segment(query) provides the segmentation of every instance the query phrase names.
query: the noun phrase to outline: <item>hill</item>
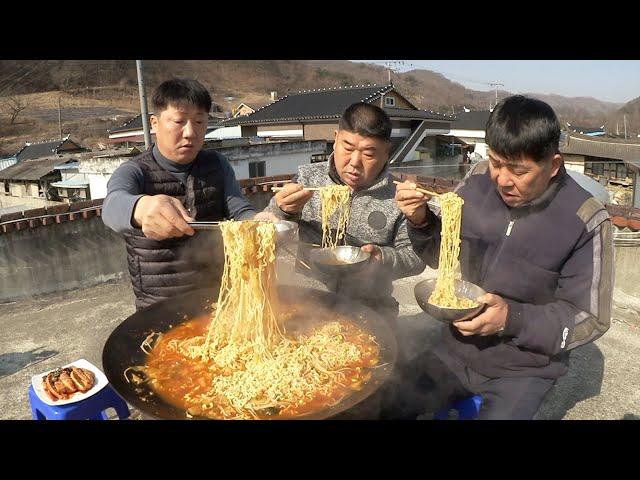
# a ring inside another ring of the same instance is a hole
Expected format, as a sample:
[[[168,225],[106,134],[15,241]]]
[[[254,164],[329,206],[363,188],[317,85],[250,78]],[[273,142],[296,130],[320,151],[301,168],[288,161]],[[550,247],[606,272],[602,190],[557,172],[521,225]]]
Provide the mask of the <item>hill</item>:
[[[26,140],[42,140],[59,135],[57,97],[61,99],[62,130],[91,147],[106,138],[106,129],[121,124],[126,118],[139,112],[136,66],[134,60],[52,60],[30,61],[5,60],[0,62],[0,155],[12,153]],[[215,101],[226,112],[242,101],[256,108],[270,103],[270,91],[277,91],[279,96],[298,90],[362,84],[384,84],[388,82],[388,72],[383,66],[340,60],[234,60],[214,61],[192,60],[150,60],[144,62],[145,82],[149,93],[162,81],[173,76],[185,76],[197,78],[211,91]],[[435,72],[424,70],[414,70],[393,75],[393,81],[401,92],[418,107],[448,114],[459,112],[463,108],[486,109],[495,101],[494,92],[471,90]],[[622,106],[589,98],[569,98],[556,95],[534,95],[548,102],[556,111],[562,122],[598,126],[603,123]],[[11,125],[11,101],[26,104]],[[499,90],[500,99],[510,93]]]

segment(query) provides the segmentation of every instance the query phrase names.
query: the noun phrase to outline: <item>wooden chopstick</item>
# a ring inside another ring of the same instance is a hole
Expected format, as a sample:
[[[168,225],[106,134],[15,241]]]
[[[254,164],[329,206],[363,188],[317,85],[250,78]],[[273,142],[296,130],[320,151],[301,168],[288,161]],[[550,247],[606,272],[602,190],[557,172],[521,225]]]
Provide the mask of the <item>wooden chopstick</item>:
[[[302,188],[305,190],[316,191],[318,191],[322,188],[307,187]],[[284,187],[273,187],[270,189],[274,192],[277,192],[283,190]]]
[[[416,186],[415,190],[421,193],[423,193],[432,196],[440,196],[441,194],[424,189],[417,186]],[[392,182],[395,184],[400,184],[404,182],[402,182],[396,181]]]
[[[259,186],[265,185],[276,184],[292,183],[294,181],[292,180],[278,180],[276,181],[271,181],[259,183],[255,184]]]

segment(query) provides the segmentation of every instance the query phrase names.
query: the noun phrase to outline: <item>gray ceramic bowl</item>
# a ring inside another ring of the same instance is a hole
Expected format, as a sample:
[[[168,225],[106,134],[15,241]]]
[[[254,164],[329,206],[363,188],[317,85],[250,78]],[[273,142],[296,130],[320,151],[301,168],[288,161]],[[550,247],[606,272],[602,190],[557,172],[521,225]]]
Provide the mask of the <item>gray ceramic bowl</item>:
[[[429,279],[420,282],[414,286],[414,291],[415,297],[420,307],[427,313],[436,319],[443,322],[448,323],[460,320],[470,319],[478,315],[485,308],[486,304],[479,304],[474,307],[466,309],[460,309],[442,308],[428,303],[428,299],[435,288],[436,279]],[[458,296],[468,298],[475,301],[479,297],[486,293],[483,289],[472,283],[460,280],[456,280],[455,292]]]
[[[310,259],[313,265],[321,271],[330,274],[347,274],[356,273],[366,266],[371,254],[361,251],[360,247],[346,246],[339,246],[334,248],[319,248],[310,250]]]

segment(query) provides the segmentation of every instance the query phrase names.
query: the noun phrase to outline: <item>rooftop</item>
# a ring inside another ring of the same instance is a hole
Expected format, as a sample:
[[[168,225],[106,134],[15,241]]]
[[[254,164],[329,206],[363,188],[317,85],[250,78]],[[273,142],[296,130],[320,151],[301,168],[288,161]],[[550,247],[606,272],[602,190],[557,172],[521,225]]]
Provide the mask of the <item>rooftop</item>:
[[[221,122],[220,126],[251,125],[257,125],[265,123],[280,122],[311,121],[339,119],[346,108],[351,105],[358,102],[371,103],[395,89],[392,84],[380,86],[375,85],[361,85],[298,91],[283,97],[257,110],[253,113]],[[413,117],[421,119],[445,120],[450,121],[450,117],[432,112],[416,109],[384,108],[391,117]]]
[[[560,152],[564,154],[573,154],[621,160],[635,168],[636,170],[640,170],[640,142],[622,139],[605,138],[588,136],[574,133],[567,135],[564,142],[560,146]]]
[[[0,337],[0,392],[0,419],[31,419],[31,413],[27,397],[27,389],[33,376],[83,358],[102,369],[102,349],[109,335],[118,325],[135,311],[134,298],[129,281],[123,280],[103,283],[92,287],[31,298],[0,305],[0,316],[3,320],[3,331],[11,333]],[[616,298],[611,329],[594,343],[578,348],[573,354],[569,373],[559,380],[542,405],[536,419],[605,419],[640,418],[637,395],[640,390],[640,370],[636,352],[640,350],[640,331],[638,327],[638,316],[640,305],[624,303],[626,298]],[[398,345],[406,350],[412,359],[420,349],[429,348],[438,341],[443,325],[427,316],[416,304],[413,294],[413,286],[418,280],[435,276],[435,271],[428,269],[420,276],[394,281],[394,294],[400,303],[400,316],[398,322]],[[289,277],[291,284],[302,284],[314,288],[318,288],[305,277]],[[292,271],[291,261],[279,263],[279,278],[284,278],[281,272]],[[139,418],[139,412],[132,410],[133,418]]]
[[[484,131],[486,128],[486,124],[491,112],[487,110],[488,111],[475,111],[463,112],[456,114],[456,118],[451,124],[451,130],[479,130]]]

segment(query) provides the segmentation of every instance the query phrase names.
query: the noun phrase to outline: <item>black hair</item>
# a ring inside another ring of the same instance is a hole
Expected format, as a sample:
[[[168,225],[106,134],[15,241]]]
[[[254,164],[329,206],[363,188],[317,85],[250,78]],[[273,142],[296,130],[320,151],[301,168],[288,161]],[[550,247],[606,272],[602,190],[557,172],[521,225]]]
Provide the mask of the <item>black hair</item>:
[[[489,148],[493,151],[509,160],[517,160],[525,156],[537,162],[545,160],[559,152],[560,124],[552,108],[543,101],[519,95],[514,95],[501,100],[490,115],[486,127],[485,141]]]
[[[191,105],[200,108],[209,113],[212,105],[212,99],[206,88],[200,83],[193,79],[187,79],[177,78],[165,81],[158,86],[154,92],[152,99],[154,114],[158,115],[167,108],[170,104],[175,106],[186,105]]]
[[[390,118],[384,110],[374,105],[362,102],[358,102],[349,106],[344,112],[339,122],[339,129],[344,130],[367,137],[373,137],[381,139],[385,141],[390,141],[392,126]]]

